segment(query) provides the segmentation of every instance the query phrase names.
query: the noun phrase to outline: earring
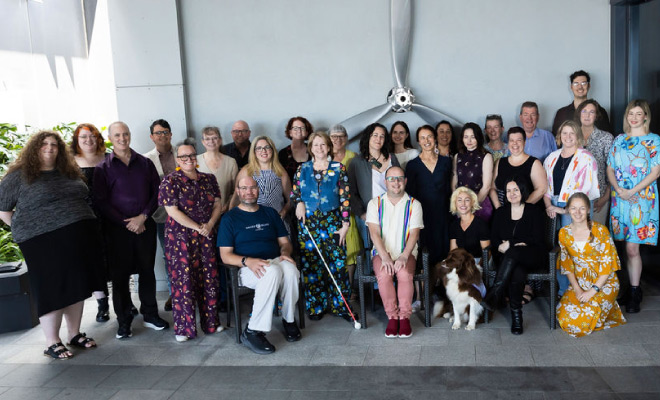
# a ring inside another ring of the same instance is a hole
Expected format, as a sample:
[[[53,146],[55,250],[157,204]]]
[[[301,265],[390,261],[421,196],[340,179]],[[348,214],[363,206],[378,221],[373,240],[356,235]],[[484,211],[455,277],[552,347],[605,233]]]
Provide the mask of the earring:
[[[178,165],[175,169],[176,171],[180,171],[181,169]]]
[[[196,164],[196,168],[199,168],[199,164]]]

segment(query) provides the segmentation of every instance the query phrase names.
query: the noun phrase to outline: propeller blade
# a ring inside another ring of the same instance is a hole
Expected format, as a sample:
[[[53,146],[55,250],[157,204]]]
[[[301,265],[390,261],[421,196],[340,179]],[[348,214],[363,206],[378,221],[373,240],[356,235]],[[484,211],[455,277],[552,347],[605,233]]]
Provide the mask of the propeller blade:
[[[340,123],[346,128],[346,129],[350,141],[357,136],[364,128],[370,124],[378,121],[388,113],[391,109],[391,104],[386,103],[365,111],[347,119]]]
[[[397,87],[405,87],[406,85],[409,63],[412,17],[412,0],[391,0],[391,49],[393,65]]]
[[[444,113],[435,110],[431,108],[421,104],[413,103],[411,111],[416,113],[419,117],[434,127],[439,121],[446,120],[456,127],[462,127],[463,123],[452,117]]]

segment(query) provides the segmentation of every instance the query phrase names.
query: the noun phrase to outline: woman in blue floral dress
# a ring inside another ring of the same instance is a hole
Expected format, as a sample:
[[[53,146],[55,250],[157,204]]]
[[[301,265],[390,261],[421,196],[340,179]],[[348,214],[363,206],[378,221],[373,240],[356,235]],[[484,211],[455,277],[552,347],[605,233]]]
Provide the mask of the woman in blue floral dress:
[[[309,230],[329,267],[345,298],[350,298],[349,279],[345,262],[346,255],[345,241],[349,226],[350,209],[349,204],[349,185],[345,167],[340,162],[332,161],[332,142],[327,134],[316,132],[309,136],[308,149],[312,160],[303,163],[298,169],[294,177],[291,198],[296,204],[296,216],[299,220],[298,239],[301,251],[301,262],[305,285],[306,306],[311,320],[320,320],[326,312],[351,320],[344,303],[326,270],[322,260],[308,235]]]
[[[639,312],[642,299],[642,291],[639,285],[642,269],[642,262],[639,250],[640,244],[657,245],[658,215],[657,180],[660,175],[660,158],[657,153],[660,146],[660,136],[649,132],[651,115],[648,103],[643,100],[633,100],[628,105],[625,112],[624,133],[617,136],[608,157],[607,175],[612,188],[610,219],[610,229],[614,240],[626,240],[627,266],[631,288],[626,308],[627,313]]]
[[[219,325],[217,306],[219,280],[215,242],[215,229],[221,213],[220,189],[214,174],[201,173],[197,169],[196,151],[192,143],[186,140],[176,148],[176,161],[178,166],[176,171],[164,178],[159,188],[159,205],[164,206],[168,216],[165,227],[165,248],[166,262],[172,278],[172,297],[174,329],[177,341],[186,341],[196,337],[196,309],[199,309],[201,329],[207,334],[216,332]]]

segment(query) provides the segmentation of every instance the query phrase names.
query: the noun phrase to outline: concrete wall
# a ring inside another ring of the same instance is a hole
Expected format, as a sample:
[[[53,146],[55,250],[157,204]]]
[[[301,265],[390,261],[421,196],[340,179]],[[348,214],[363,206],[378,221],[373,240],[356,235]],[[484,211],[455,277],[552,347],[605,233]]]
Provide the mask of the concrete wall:
[[[63,122],[91,122],[100,127],[117,118],[116,102],[106,5],[105,1],[59,0],[55,2],[47,1],[3,0],[0,5],[0,121],[41,128],[48,128]],[[86,11],[89,18],[83,18]],[[87,29],[93,27],[93,33]]]
[[[275,138],[278,147],[289,144],[283,133],[286,121],[293,115],[304,115],[317,127],[325,127],[384,102],[388,91],[394,84],[389,48],[389,1],[378,0],[318,2],[287,0],[268,2],[254,0],[232,1],[200,0],[180,3],[186,72],[185,77],[189,98],[189,125],[197,136],[204,124],[220,125],[225,141],[231,140],[229,129],[235,119],[244,119],[250,123],[254,135],[267,134]],[[609,104],[610,52],[610,10],[608,0],[582,0],[578,9],[572,0],[505,0],[494,2],[471,0],[415,0],[409,85],[420,102],[466,121],[484,122],[487,113],[502,113],[506,127],[518,123],[519,105],[526,100],[538,101],[541,114],[540,127],[549,128],[556,110],[572,101],[567,75],[580,68],[592,74],[592,95],[607,108]],[[407,113],[385,118],[388,123],[402,118],[417,127],[422,121]]]

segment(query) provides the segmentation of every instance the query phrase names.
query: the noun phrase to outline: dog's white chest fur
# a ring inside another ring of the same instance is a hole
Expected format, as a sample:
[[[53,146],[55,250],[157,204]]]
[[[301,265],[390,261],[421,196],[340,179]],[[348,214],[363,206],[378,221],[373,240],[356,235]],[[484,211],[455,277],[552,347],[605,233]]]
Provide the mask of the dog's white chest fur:
[[[461,326],[461,321],[467,322],[466,330],[471,330],[475,329],[477,320],[483,312],[483,308],[477,299],[471,297],[467,291],[461,291],[459,288],[459,278],[454,267],[446,276],[447,280],[445,286],[448,299],[452,302],[453,310],[453,322],[452,329],[459,329]],[[466,310],[469,305],[469,314]],[[434,308],[438,307],[437,302]],[[440,309],[443,307],[440,304]],[[449,315],[444,316],[449,318]]]

